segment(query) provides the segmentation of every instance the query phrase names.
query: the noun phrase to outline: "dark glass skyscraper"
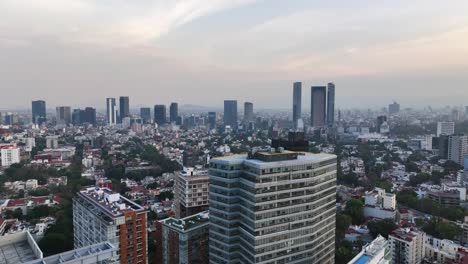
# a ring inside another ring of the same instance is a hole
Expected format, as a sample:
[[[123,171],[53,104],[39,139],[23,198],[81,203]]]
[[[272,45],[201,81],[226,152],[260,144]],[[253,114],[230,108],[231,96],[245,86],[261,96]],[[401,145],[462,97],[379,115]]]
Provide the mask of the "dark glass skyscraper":
[[[143,107],[145,108],[140,108],[140,116],[143,122],[143,123],[147,124],[151,123],[151,109],[148,107]]]
[[[127,96],[122,96],[119,98],[120,108],[120,116],[119,120],[121,124],[123,118],[128,117],[130,116],[129,103],[129,97]]]
[[[173,122],[175,123],[177,122],[178,114],[178,104],[174,102],[172,104],[171,102],[170,109],[170,122],[173,123]]]
[[[227,126],[231,126],[232,129],[237,129],[237,122],[238,118],[237,107],[237,101],[235,100],[225,100],[224,103],[224,125]]]
[[[300,119],[302,115],[301,108],[302,110],[302,83],[300,82],[295,82],[293,85],[293,121],[294,127],[298,128],[297,127],[297,123],[298,119]]]
[[[318,127],[322,127],[325,125],[326,115],[326,91],[327,87],[323,86],[314,86],[316,87],[311,87],[311,126],[318,128]]]
[[[166,111],[166,106],[164,105],[155,105],[154,108],[154,122],[161,126],[162,125],[163,125],[167,122]]]
[[[83,122],[90,123],[88,124],[96,125],[96,109],[91,107],[86,107],[84,111],[84,118]]]
[[[254,121],[253,103],[249,102],[245,102],[244,105],[244,122],[247,123]]]
[[[38,100],[36,101],[32,101],[32,122],[35,124],[42,125],[46,120],[46,102],[42,100]]]
[[[334,125],[335,117],[335,85],[332,83],[328,83],[328,87],[327,106],[327,124],[328,126],[332,126]]]
[[[71,107],[67,106],[58,106],[60,107],[56,107],[56,114],[57,124],[64,125],[69,125],[71,122]]]
[[[208,122],[210,129],[212,129],[216,128],[216,124],[217,116],[216,112],[208,112]]]

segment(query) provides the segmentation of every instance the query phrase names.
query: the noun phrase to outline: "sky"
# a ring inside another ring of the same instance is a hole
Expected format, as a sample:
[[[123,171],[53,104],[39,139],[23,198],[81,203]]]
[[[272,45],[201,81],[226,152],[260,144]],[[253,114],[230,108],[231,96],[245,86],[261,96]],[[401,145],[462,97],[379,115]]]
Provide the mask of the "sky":
[[[130,96],[130,102],[133,107],[177,102],[181,105],[186,104],[221,107],[224,99],[237,99],[240,103],[251,100],[257,108],[287,108],[292,106],[292,82],[303,81],[303,105],[306,109],[310,104],[310,86],[335,82],[338,107],[382,107],[395,100],[404,106],[447,105],[468,105],[468,0],[436,0],[327,0],[62,0],[0,0],[0,109],[30,108],[30,100],[41,99],[46,100],[48,108],[66,104],[74,107],[92,106],[104,109],[106,97]]]

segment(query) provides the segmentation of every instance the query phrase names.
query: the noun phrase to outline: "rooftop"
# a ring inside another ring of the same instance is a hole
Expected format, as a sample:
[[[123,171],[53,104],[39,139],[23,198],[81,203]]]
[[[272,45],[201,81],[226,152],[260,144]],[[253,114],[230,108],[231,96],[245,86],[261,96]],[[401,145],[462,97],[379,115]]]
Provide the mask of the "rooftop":
[[[43,255],[41,251],[34,240],[28,232],[21,232],[19,233],[11,234],[0,238],[0,264],[16,264],[23,263],[35,260],[41,259]]]
[[[194,215],[181,219],[169,218],[165,220],[162,221],[163,224],[173,229],[184,232],[195,228],[204,225],[208,225],[209,223],[209,215],[208,211],[206,211],[198,214]]]
[[[202,169],[190,167],[185,167],[178,173],[182,176],[208,176],[208,170],[206,169]]]
[[[113,217],[120,216],[125,212],[130,211],[144,211],[145,209],[141,206],[119,194],[114,192],[107,188],[91,187],[82,189],[79,193],[79,196],[85,199],[104,211],[107,214]]]

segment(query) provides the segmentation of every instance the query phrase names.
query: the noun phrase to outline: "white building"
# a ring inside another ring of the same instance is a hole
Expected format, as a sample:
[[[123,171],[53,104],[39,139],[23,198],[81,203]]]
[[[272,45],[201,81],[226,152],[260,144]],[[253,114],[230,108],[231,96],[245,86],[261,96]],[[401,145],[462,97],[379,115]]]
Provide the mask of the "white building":
[[[58,140],[59,137],[57,136],[47,136],[46,139],[46,148],[49,149],[57,149],[59,147]]]
[[[367,217],[371,217],[375,218],[384,219],[390,218],[391,219],[395,219],[396,213],[396,195],[391,193],[386,193],[384,189],[379,188],[375,188],[374,190],[365,193],[365,198],[364,215]]]
[[[423,249],[423,243],[424,233],[416,230],[412,230],[408,228],[403,228],[393,231],[389,236],[389,243],[391,248],[392,256],[392,264],[417,264],[421,263],[424,254]]]
[[[392,256],[389,243],[385,238],[379,235],[375,240],[363,247],[362,251],[351,260],[348,264],[390,264]]]
[[[453,161],[461,165],[465,164],[464,163],[464,159],[466,154],[468,154],[468,136],[464,135],[453,135],[448,137],[448,159]]]
[[[457,260],[457,253],[460,249],[465,247],[450,240],[444,239],[438,239],[434,237],[424,234],[424,260],[428,263],[446,263]]]
[[[9,148],[5,148],[1,149],[1,166],[4,167],[8,167],[12,165],[12,164],[19,163],[20,161],[20,149],[16,147],[13,147]]]
[[[455,123],[453,122],[438,122],[437,125],[437,137],[441,136],[442,135],[453,135],[455,130]]]
[[[36,179],[30,179],[25,182],[25,189],[28,190],[34,190],[38,188],[38,180]]]

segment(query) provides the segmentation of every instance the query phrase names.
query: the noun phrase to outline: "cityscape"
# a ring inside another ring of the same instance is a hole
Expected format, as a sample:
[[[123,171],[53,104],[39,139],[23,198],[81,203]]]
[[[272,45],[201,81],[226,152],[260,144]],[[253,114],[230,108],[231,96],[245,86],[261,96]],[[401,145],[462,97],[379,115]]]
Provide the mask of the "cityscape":
[[[0,264],[468,264],[468,67],[468,1],[454,0],[449,4],[435,0],[354,1],[164,0],[134,1],[54,0],[1,0],[0,5],[0,113]]]

